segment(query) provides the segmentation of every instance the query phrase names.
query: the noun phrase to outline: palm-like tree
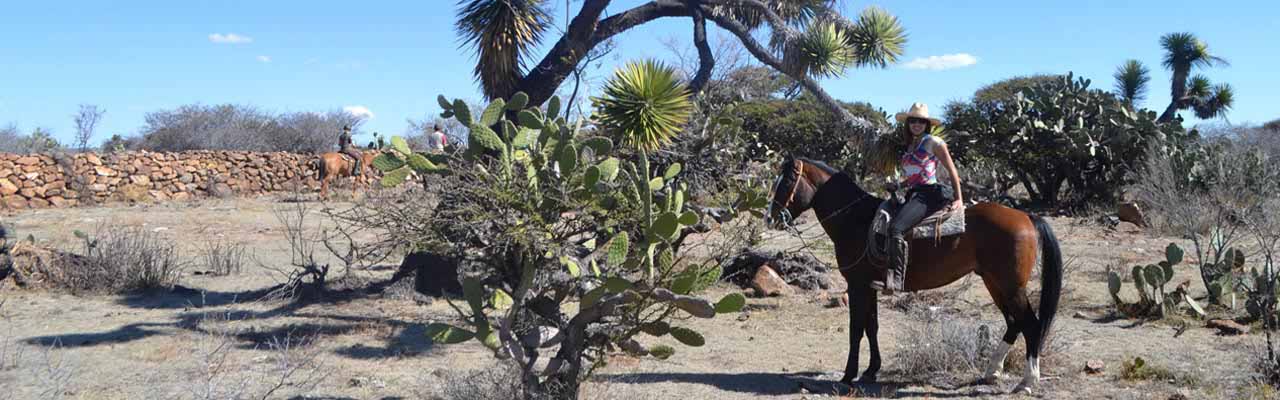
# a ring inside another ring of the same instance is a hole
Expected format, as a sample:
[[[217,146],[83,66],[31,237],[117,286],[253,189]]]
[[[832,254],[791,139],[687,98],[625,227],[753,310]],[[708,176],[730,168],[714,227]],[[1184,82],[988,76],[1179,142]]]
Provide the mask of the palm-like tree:
[[[545,102],[593,48],[624,31],[660,18],[685,16],[693,22],[694,43],[700,56],[699,71],[688,85],[692,93],[700,93],[715,64],[705,31],[708,20],[736,36],[754,57],[769,67],[787,74],[860,134],[865,143],[874,134],[875,126],[847,112],[814,81],[814,77],[837,76],[849,67],[883,67],[896,62],[903,52],[907,37],[896,17],[881,9],[872,7],[863,11],[856,20],[850,20],[835,12],[835,0],[654,0],[606,17],[602,14],[611,0],[582,0],[578,14],[572,18],[564,33],[536,65],[525,68],[530,51],[538,45],[550,22],[547,0],[460,0],[457,27],[465,44],[474,48],[477,54],[476,74],[487,98],[506,98],[520,91],[527,93],[533,106]],[[767,29],[768,45],[758,43],[756,33]]]
[[[1173,72],[1171,83],[1171,102],[1159,118],[1160,122],[1171,122],[1179,109],[1195,108],[1197,116],[1215,117],[1224,114],[1232,105],[1233,93],[1229,85],[1223,84],[1211,87],[1206,77],[1201,81],[1192,81],[1193,86],[1187,85],[1192,69],[1228,64],[1226,60],[1212,54],[1206,44],[1190,32],[1169,33],[1162,37],[1160,43],[1165,52],[1162,65]]]
[[[603,95],[592,99],[595,105],[599,122],[605,129],[621,135],[623,143],[639,150],[640,173],[635,182],[643,196],[644,214],[647,226],[653,224],[652,207],[652,193],[648,188],[648,182],[652,178],[648,161],[648,154],[671,142],[673,137],[684,129],[693,107],[687,87],[680,81],[676,70],[652,59],[640,62],[632,62],[617,70],[613,78],[606,84]],[[654,275],[651,255],[644,260],[651,282]]]
[[[1146,98],[1147,87],[1150,80],[1149,69],[1139,61],[1131,59],[1119,67],[1113,76],[1115,79],[1115,89],[1118,95],[1132,108],[1136,107],[1137,103]]]
[[[481,84],[484,95],[489,99],[509,96],[516,91],[516,83],[525,73],[525,60],[532,48],[538,44],[544,32],[551,26],[552,18],[547,9],[547,0],[463,0],[455,27],[464,42],[474,47],[478,60],[474,72]]]

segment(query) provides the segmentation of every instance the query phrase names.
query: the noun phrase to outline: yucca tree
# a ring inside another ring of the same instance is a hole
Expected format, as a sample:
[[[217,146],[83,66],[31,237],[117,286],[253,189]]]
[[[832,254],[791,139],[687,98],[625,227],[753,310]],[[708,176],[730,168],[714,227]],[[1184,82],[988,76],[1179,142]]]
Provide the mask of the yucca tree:
[[[552,18],[547,9],[547,0],[463,0],[460,4],[456,29],[465,42],[473,47],[479,60],[473,72],[480,82],[484,95],[489,99],[508,96],[516,91],[516,83],[525,73],[525,59],[530,56],[529,52],[540,40],[544,31],[550,27]]]
[[[1145,99],[1148,88],[1148,84],[1150,80],[1149,69],[1138,60],[1131,59],[1127,61],[1119,67],[1113,76],[1115,79],[1115,88],[1116,92],[1131,108],[1135,108],[1139,102]]]
[[[643,196],[645,224],[653,224],[652,207],[652,194],[648,184],[652,178],[647,155],[670,143],[676,134],[682,132],[692,110],[689,91],[679,79],[675,69],[653,60],[631,62],[616,71],[614,77],[606,84],[602,96],[593,98],[598,121],[607,130],[620,136],[623,144],[639,150],[638,162],[641,176],[635,182]],[[653,279],[653,260],[651,256],[645,260],[649,280]]]
[[[848,113],[815,82],[814,78],[840,75],[849,67],[885,67],[896,62],[903,53],[906,35],[897,18],[882,9],[870,7],[852,21],[836,12],[834,0],[653,0],[604,18],[604,11],[611,0],[582,0],[580,9],[558,40],[537,64],[525,70],[531,49],[536,48],[549,24],[551,2],[543,0],[464,0],[459,3],[457,26],[464,44],[474,48],[477,56],[476,74],[487,98],[508,97],[519,91],[527,93],[533,106],[544,103],[592,49],[620,33],[660,18],[683,17],[692,21],[694,43],[699,55],[699,69],[687,86],[694,95],[700,93],[716,64],[706,38],[707,20],[733,34],[756,59],[795,80],[850,127],[864,143],[874,136],[876,126]],[[770,39],[763,45],[756,39],[758,33]]]
[[[1178,111],[1192,107],[1200,118],[1210,118],[1223,115],[1232,106],[1233,92],[1230,86],[1226,84],[1212,86],[1206,78],[1198,81],[1189,82],[1195,86],[1189,85],[1188,80],[1193,69],[1228,64],[1226,60],[1212,54],[1207,45],[1193,34],[1188,32],[1165,34],[1161,39],[1160,43],[1165,52],[1162,64],[1172,72],[1171,87],[1171,101],[1159,118],[1159,122],[1171,122]]]

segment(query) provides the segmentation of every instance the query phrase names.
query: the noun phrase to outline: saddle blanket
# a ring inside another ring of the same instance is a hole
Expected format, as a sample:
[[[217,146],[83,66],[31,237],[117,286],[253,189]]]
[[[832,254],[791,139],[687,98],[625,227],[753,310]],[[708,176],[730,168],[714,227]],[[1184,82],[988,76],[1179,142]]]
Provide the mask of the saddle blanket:
[[[906,233],[906,239],[929,238],[935,239],[965,233],[965,213],[961,210],[957,212],[950,212],[945,208],[928,216]],[[872,231],[877,234],[887,236],[889,224],[892,218],[890,211],[892,207],[889,201],[884,201],[877,210],[872,225]]]

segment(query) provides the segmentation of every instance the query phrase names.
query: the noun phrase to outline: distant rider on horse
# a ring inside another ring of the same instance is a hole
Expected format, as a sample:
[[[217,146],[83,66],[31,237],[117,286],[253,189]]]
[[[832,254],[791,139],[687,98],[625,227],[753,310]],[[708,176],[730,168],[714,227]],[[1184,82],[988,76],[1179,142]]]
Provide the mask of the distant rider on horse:
[[[908,128],[904,134],[906,146],[900,158],[899,165],[905,178],[901,186],[907,188],[906,200],[890,222],[889,269],[883,282],[873,282],[872,287],[890,293],[902,291],[908,262],[908,244],[904,234],[925,218],[944,208],[949,208],[954,212],[963,212],[963,198],[961,194],[960,178],[946,144],[942,139],[930,134],[931,128],[940,124],[939,120],[929,117],[927,104],[915,103],[908,111],[896,114],[895,118],[900,123],[905,122]],[[950,177],[950,186],[939,184],[936,173],[939,162]]]
[[[363,167],[361,164],[362,160],[362,154],[352,143],[351,129],[348,125],[344,125],[339,136],[339,142],[340,152],[349,156],[354,160],[353,176],[361,176]]]

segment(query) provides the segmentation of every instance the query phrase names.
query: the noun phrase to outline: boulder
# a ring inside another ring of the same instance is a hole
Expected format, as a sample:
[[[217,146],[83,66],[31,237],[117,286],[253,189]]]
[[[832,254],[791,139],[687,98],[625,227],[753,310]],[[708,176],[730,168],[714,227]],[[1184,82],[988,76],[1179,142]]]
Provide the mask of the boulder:
[[[235,193],[230,186],[224,183],[217,183],[212,185],[208,191],[210,196],[221,198],[229,198],[234,197]]]
[[[7,196],[15,194],[19,191],[19,187],[6,178],[0,178],[0,195]]]
[[[1147,226],[1144,214],[1138,204],[1133,202],[1119,204],[1117,211],[1118,217],[1121,221],[1129,222],[1141,227]]]
[[[792,293],[792,288],[767,264],[758,268],[751,282],[751,286],[755,295],[759,297],[778,296],[788,295]]]

